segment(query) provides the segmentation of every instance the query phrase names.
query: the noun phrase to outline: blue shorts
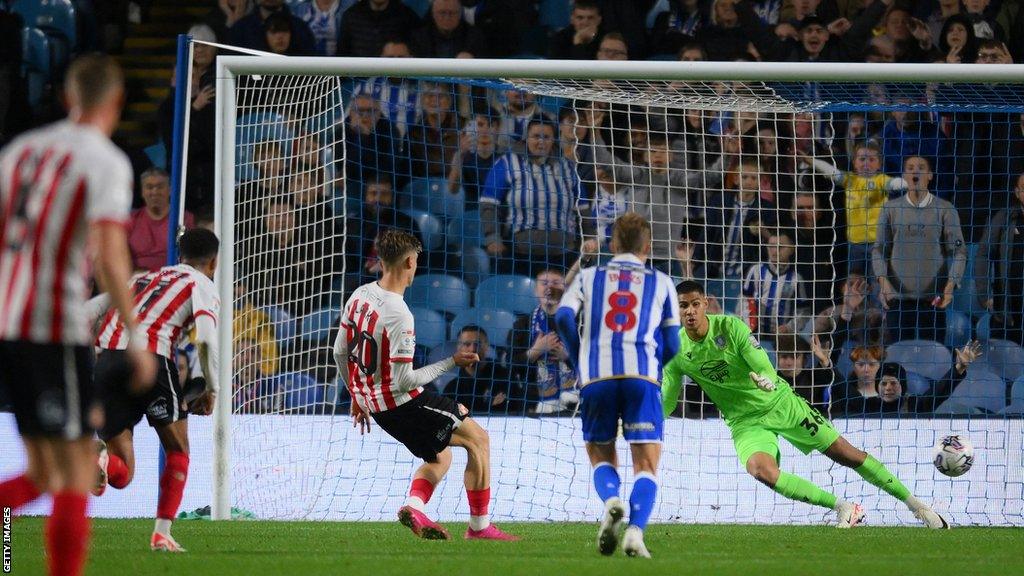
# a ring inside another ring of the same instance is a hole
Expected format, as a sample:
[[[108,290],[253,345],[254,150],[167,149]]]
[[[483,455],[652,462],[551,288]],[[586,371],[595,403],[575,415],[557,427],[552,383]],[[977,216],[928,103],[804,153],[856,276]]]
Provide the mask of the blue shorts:
[[[624,439],[628,442],[644,443],[649,442],[661,442],[663,438],[664,420],[662,409],[661,390],[659,386],[649,381],[636,378],[619,378],[596,381],[583,387],[581,393],[581,412],[583,423],[583,439],[589,443],[607,443],[614,442],[617,436],[619,420],[621,419]]]

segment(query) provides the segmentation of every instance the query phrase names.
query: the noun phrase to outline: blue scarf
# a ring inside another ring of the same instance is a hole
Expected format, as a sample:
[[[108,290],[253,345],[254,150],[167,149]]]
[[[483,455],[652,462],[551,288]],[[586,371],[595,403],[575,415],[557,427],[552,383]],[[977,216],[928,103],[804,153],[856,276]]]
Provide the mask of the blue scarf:
[[[538,358],[537,365],[536,378],[539,400],[544,401],[558,400],[563,389],[570,390],[574,387],[575,374],[568,362],[562,362],[546,357]],[[531,325],[530,340],[531,344],[540,337],[553,331],[554,327],[548,315],[542,308],[538,306],[531,317]]]

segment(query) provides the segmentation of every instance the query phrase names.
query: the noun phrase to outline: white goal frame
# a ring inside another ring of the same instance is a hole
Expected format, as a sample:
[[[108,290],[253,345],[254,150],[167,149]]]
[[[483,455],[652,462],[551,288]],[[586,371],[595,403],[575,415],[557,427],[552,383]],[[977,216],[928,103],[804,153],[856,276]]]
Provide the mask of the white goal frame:
[[[231,519],[230,477],[232,356],[234,234],[236,93],[235,79],[239,75],[274,74],[361,77],[367,76],[593,80],[600,79],[711,82],[726,81],[775,82],[996,83],[1024,84],[1024,64],[902,64],[630,61],[588,61],[530,60],[358,58],[217,56],[216,173],[220,175],[215,184],[215,226],[221,241],[216,281],[222,303],[219,338],[222,359],[219,378],[222,388],[215,409],[212,519]]]

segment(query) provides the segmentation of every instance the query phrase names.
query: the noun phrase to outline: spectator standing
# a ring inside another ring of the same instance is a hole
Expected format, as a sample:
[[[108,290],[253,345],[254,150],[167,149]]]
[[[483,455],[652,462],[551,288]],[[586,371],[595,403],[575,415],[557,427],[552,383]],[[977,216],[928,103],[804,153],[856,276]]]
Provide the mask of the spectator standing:
[[[933,178],[927,159],[912,155],[906,161],[903,177],[907,182],[907,193],[903,196],[886,202],[879,219],[877,237],[872,254],[874,271],[880,286],[879,299],[887,310],[886,321],[888,329],[896,331],[899,340],[918,337],[943,342],[945,333],[945,309],[952,301],[954,288],[960,284],[965,268],[967,253],[957,212],[950,203],[930,193],[928,187]]]
[[[411,33],[420,23],[418,16],[400,0],[361,0],[345,12],[343,16],[337,54],[343,56],[373,57],[379,55],[386,42],[399,39],[407,41]]]
[[[167,258],[169,215],[172,208],[170,204],[170,183],[168,174],[160,168],[150,168],[143,172],[140,180],[141,192],[145,207],[134,210],[128,223],[128,241],[133,269],[151,271],[156,270],[168,264]],[[192,213],[185,211],[182,223],[186,229],[194,227],[194,219]]]
[[[792,232],[776,231],[769,236],[767,243],[767,261],[753,264],[747,271],[742,289],[746,302],[746,307],[736,312],[746,317],[753,333],[770,336],[785,332],[794,334],[801,325],[807,311],[807,301],[805,281],[801,277],[792,262],[795,251]]]
[[[547,58],[555,59],[594,60],[596,56],[601,37],[605,31],[601,28],[602,22],[602,14],[599,6],[594,0],[574,0],[570,20],[570,25],[555,33],[549,40]]]
[[[477,210],[479,206],[479,199],[482,186],[499,155],[497,149],[497,133],[499,117],[493,110],[488,109],[475,114],[460,137],[459,150],[449,171],[448,180],[449,192],[456,193],[461,185],[464,192],[466,211]]]
[[[306,0],[290,6],[294,15],[307,24],[314,38],[315,43],[314,54],[321,56],[336,56],[338,41],[341,31],[342,15],[355,4],[355,0]]]
[[[357,81],[353,89],[353,96],[365,94],[372,96],[379,104],[384,117],[389,121],[403,137],[407,134],[409,126],[415,123],[417,111],[417,89],[415,80],[406,78],[384,77],[373,77]],[[388,58],[410,58],[412,54],[407,43],[403,40],[396,39],[385,42],[379,57]]]
[[[228,42],[232,45],[258,50],[269,51],[270,47],[268,43],[266,21],[271,15],[281,13],[288,17],[291,35],[290,44],[294,53],[304,55],[313,54],[315,46],[315,40],[307,24],[293,15],[285,4],[284,0],[256,0],[257,8],[247,15],[239,20],[229,29]]]
[[[453,107],[454,86],[450,84],[432,81],[421,81],[419,91],[420,112],[416,123],[410,127],[407,140],[412,176],[443,178],[447,177],[450,166],[459,148],[460,128],[459,118]]]
[[[526,393],[514,385],[509,371],[487,357],[490,349],[487,333],[480,327],[473,324],[462,327],[458,336],[457,346],[459,352],[475,352],[482,360],[477,363],[459,368],[457,377],[446,386],[442,393],[468,408],[471,414],[481,415],[525,413]]]
[[[1009,208],[1001,210],[992,216],[979,243],[974,273],[981,306],[992,314],[990,324],[992,337],[1014,341],[1024,346],[1024,173],[1018,176],[1014,192],[1015,204]]]
[[[214,31],[217,41],[223,43],[228,42],[229,30],[239,21],[246,17],[252,11],[253,7],[250,0],[217,0],[217,6],[211,9],[209,13],[204,17],[203,22]]]
[[[405,141],[394,126],[381,112],[379,103],[371,94],[363,93],[354,96],[348,110],[348,125],[345,131],[345,151],[346,175],[349,183],[357,188],[374,174],[387,174],[399,179],[397,185],[403,185],[408,178],[408,162]],[[341,158],[340,154],[336,152],[334,158]]]
[[[706,23],[706,17],[701,8],[699,0],[672,0],[670,4],[670,10],[663,12],[657,16],[650,38],[650,53],[655,54],[679,54],[683,48],[691,43],[698,33]]]

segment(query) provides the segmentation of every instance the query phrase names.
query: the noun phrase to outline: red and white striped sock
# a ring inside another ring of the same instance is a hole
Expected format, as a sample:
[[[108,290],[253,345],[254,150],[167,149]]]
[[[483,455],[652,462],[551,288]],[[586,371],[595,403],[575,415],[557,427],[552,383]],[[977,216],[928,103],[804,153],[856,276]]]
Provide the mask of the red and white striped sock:
[[[429,480],[422,478],[415,478],[412,482],[407,500],[406,499],[405,505],[413,508],[424,513],[425,505],[430,499],[434,491],[435,487]]]
[[[15,510],[33,501],[39,497],[41,493],[34,483],[24,473],[22,475],[9,479],[0,484],[0,508],[9,508]]]
[[[466,490],[471,515],[469,525],[471,529],[477,531],[485,529],[490,525],[489,515],[490,487],[480,490]]]

